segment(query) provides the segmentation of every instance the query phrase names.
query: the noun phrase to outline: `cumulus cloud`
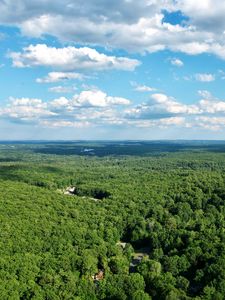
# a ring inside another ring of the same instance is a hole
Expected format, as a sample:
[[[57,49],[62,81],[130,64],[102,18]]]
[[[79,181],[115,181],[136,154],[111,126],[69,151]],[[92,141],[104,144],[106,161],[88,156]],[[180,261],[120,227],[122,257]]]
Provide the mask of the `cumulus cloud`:
[[[41,83],[54,83],[62,81],[73,80],[77,79],[79,80],[83,79],[84,76],[80,74],[76,73],[68,72],[49,72],[48,75],[43,78],[37,78],[36,82]]]
[[[14,25],[18,26],[24,34],[39,37],[48,34],[58,37],[61,41],[70,41],[80,44],[125,49],[129,51],[146,52],[153,52],[167,49],[182,52],[193,55],[204,53],[212,53],[225,59],[225,44],[224,40],[225,22],[223,17],[225,13],[225,4],[220,0],[207,0],[203,1],[185,0],[176,1],[172,0],[146,0],[140,1],[128,0],[117,0],[104,2],[97,0],[90,1],[83,5],[83,1],[77,0],[76,3],[70,0],[61,1],[57,0],[53,2],[49,0],[43,1],[35,1],[21,0],[16,2],[12,0],[0,1],[1,14],[0,19],[0,24]],[[165,21],[164,11],[171,12],[180,11],[186,17],[186,21],[179,24],[171,24]],[[19,64],[24,62],[18,61]]]
[[[180,103],[173,98],[168,96],[164,94],[157,93],[152,95],[151,94],[151,99],[152,100],[147,103],[139,105],[126,111],[127,115],[128,118],[147,119],[161,119],[166,118],[173,117],[177,115],[188,114],[199,114],[200,110],[198,106],[196,105],[188,105],[181,103]]]
[[[135,91],[142,92],[151,92],[157,90],[155,88],[144,85],[139,85],[141,86],[137,86],[135,89]]]
[[[45,117],[49,117],[57,115],[55,114],[57,113],[50,111],[47,107],[47,103],[43,102],[41,99],[25,98],[10,98],[10,101],[7,107],[3,108],[0,109],[0,115],[7,117],[12,118],[23,120],[33,120]]]
[[[199,74],[195,74],[195,76],[194,76],[197,81],[206,82],[210,82],[215,81],[215,75],[211,74],[203,73],[197,73]]]
[[[119,123],[120,114],[120,107],[126,105],[130,105],[131,101],[121,97],[116,97],[110,96],[100,90],[92,90],[88,91],[83,91],[79,94],[74,95],[72,98],[61,97],[48,101],[43,101],[42,99],[24,98],[10,98],[6,107],[0,107],[0,116],[5,118],[23,121],[27,121],[46,125],[50,123],[52,127],[72,127],[87,126],[90,122],[93,124],[113,124]]]
[[[203,128],[207,130],[211,130],[216,131],[220,130],[225,127],[225,117],[223,116],[218,117],[200,116],[195,119],[196,124],[195,125]]]
[[[50,102],[50,106],[54,107],[55,108],[59,108],[64,107],[68,109],[68,108],[70,105],[70,100],[65,97],[59,97],[61,98],[57,98],[51,101]]]
[[[0,19],[2,23],[20,23],[39,16],[48,15],[56,15],[67,16],[69,20],[73,18],[78,20],[87,18],[94,22],[98,20],[99,21],[118,22],[116,23],[125,22],[136,22],[141,17],[151,15],[158,11],[159,7],[166,8],[171,7],[171,1],[165,0],[146,0],[137,2],[133,0],[115,0],[107,3],[97,0],[93,0],[84,4],[82,0],[70,1],[72,0],[64,0],[63,3],[59,0],[55,0],[54,3],[50,0],[41,1],[35,0],[31,1],[27,0],[21,0],[16,3],[12,0],[2,1],[1,6],[2,13]]]
[[[131,84],[134,88],[135,91],[140,92],[151,92],[156,91],[156,88],[151,87],[146,85],[140,85],[135,82],[131,82]]]
[[[49,103],[50,106],[58,109],[63,109],[71,112],[78,109],[83,108],[85,109],[93,107],[100,108],[105,108],[113,106],[118,106],[123,105],[121,106],[126,106],[131,104],[131,101],[127,99],[120,97],[115,97],[107,95],[106,93],[100,90],[94,89],[96,90],[89,90],[83,91],[79,94],[76,94],[70,99],[63,97],[58,98],[51,101]]]
[[[107,96],[107,94],[99,90],[92,90],[88,91],[82,91],[79,95],[75,95],[73,98],[73,105],[76,106],[91,106],[104,107],[114,105],[128,105],[132,102],[130,100],[120,97],[115,97]]]
[[[180,59],[176,58],[171,58],[173,59],[170,59],[171,64],[174,66],[178,67],[182,67],[184,64]]]
[[[225,12],[225,4],[223,1],[217,0],[195,1],[193,0],[182,0],[177,2],[177,8],[182,10],[183,13],[189,16],[191,20],[190,21],[196,26],[205,30],[212,30],[216,32],[218,31],[222,31],[225,27],[225,22],[223,16]]]
[[[94,49],[88,48],[89,47],[78,48],[70,46],[62,48],[49,47],[44,44],[38,44],[36,45],[31,45],[27,47],[23,48],[23,52],[13,52],[9,53],[9,57],[13,59],[13,66],[21,68],[28,67],[41,66],[50,67],[58,69],[65,71],[82,70],[92,70],[96,71],[113,69],[120,70],[124,70],[131,71],[135,69],[140,63],[137,59],[130,59],[125,57],[121,57],[109,56],[105,54],[101,53]]]
[[[162,119],[159,121],[159,125],[164,126],[177,125],[182,126],[180,125],[185,125],[185,118],[183,117],[172,117],[170,118]]]
[[[180,102],[174,98],[164,94],[156,93],[151,95],[148,102],[133,106],[130,100],[120,97],[109,96],[104,92],[98,89],[84,90],[70,98],[64,97],[55,98],[49,101],[45,101],[41,99],[29,98],[10,98],[8,103],[5,107],[0,107],[0,115],[5,118],[12,119],[24,122],[31,122],[40,124],[46,127],[68,127],[81,128],[91,126],[105,126],[110,125],[114,126],[143,127],[151,127],[166,128],[171,126],[186,127],[198,127],[213,130],[218,130],[225,127],[225,101],[216,98],[209,92],[205,90],[199,92],[201,99],[194,104],[185,104]]]
[[[178,127],[176,126],[187,127],[186,121],[184,117],[168,117],[166,118],[154,120],[126,120],[126,124],[132,126],[134,126],[140,128],[150,128],[152,127],[164,129],[173,126]]]
[[[47,90],[54,93],[70,93],[75,92],[73,91],[77,89],[75,87],[65,86],[53,86],[55,87],[51,87]]]
[[[54,121],[44,120],[39,123],[42,125],[42,126],[51,128],[66,127],[83,128],[89,127],[94,124],[92,124],[89,122],[85,121],[81,122],[77,121],[70,121],[64,120]]]
[[[218,115],[225,114],[225,101],[219,99],[213,96],[209,91],[205,90],[202,90],[198,91],[198,93],[201,97],[201,99],[198,103],[198,105],[202,113],[206,115]]]
[[[211,114],[213,115],[218,113],[221,114],[225,113],[225,100],[222,100],[218,99],[205,90],[202,94],[203,98],[198,102],[198,106],[199,106],[202,113],[203,114]]]
[[[214,100],[214,101],[206,99],[202,99],[199,103],[200,106],[205,113],[213,114],[218,113],[225,113],[225,102],[223,101]]]
[[[95,118],[99,116],[102,108],[105,111],[111,111],[111,107],[114,106],[126,105],[131,104],[129,100],[123,98],[107,96],[106,94],[100,91],[94,91],[96,92],[88,91],[84,91],[77,95],[76,95],[71,99],[65,98],[67,97],[62,97],[52,100],[49,104],[52,110],[58,112],[62,112],[68,114],[72,114],[76,113],[76,114],[80,115],[80,112],[84,113],[91,112],[91,114],[88,114],[88,118]],[[92,108],[98,110],[91,110]]]
[[[184,104],[178,101],[172,97],[166,96],[168,95],[158,93],[151,95],[149,103],[143,103],[134,107],[132,107],[126,110],[125,113],[126,118],[132,120],[161,120],[163,123],[163,119],[167,120],[173,118],[178,118],[177,120],[182,120],[179,118],[188,118],[192,120],[185,125],[190,127],[193,121],[193,117],[200,116],[203,118],[218,118],[225,117],[225,101],[220,100],[214,97],[208,91],[204,90],[198,92],[201,97],[201,100],[194,104]],[[194,123],[196,127],[199,124]]]
[[[206,90],[199,90],[198,93],[203,99],[209,99],[207,100],[213,99],[214,99],[214,98],[210,92]]]

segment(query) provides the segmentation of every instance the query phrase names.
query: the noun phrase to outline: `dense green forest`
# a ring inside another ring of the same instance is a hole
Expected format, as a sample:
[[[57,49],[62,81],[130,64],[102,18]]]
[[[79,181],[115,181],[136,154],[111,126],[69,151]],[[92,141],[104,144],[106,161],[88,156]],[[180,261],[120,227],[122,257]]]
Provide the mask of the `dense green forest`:
[[[0,299],[7,300],[28,299],[43,300],[95,300],[99,299],[122,300],[161,300],[192,299],[221,300],[225,298],[225,143],[213,142],[111,142],[66,142],[0,143]]]

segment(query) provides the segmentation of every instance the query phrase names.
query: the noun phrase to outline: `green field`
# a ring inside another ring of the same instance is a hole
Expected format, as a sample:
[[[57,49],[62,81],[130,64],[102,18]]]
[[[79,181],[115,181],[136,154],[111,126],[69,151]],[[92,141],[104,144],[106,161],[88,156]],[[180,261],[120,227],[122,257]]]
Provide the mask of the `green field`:
[[[165,300],[188,299],[225,300],[225,142],[128,142],[81,142],[75,142],[0,142],[0,299],[7,300],[27,299],[44,300],[59,300],[64,299],[89,300],[96,299],[127,300],[167,299]],[[67,187],[74,187],[74,193],[64,194]]]

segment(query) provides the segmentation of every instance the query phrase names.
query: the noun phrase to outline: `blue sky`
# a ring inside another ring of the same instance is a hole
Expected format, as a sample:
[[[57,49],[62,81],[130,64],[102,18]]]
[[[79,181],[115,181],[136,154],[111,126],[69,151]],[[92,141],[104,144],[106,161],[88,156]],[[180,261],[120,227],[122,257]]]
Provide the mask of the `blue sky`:
[[[0,96],[0,139],[63,139],[67,140],[86,139],[225,139],[225,19],[225,2],[217,0],[194,1],[190,0],[143,0],[139,1],[129,0],[115,0],[111,2],[100,0],[85,1],[77,0],[34,1],[22,0],[14,1],[10,0],[0,1],[0,81],[1,85]]]

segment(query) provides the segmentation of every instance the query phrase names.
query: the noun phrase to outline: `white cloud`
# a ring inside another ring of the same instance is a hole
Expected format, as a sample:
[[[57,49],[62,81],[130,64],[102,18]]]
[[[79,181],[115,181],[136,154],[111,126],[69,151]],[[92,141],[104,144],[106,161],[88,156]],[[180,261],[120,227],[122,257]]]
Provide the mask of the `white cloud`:
[[[198,93],[203,99],[209,99],[207,100],[211,99],[215,99],[214,98],[210,92],[206,90],[199,90]]]
[[[63,127],[67,127],[82,128],[86,128],[92,126],[90,125],[94,125],[86,121],[86,122],[68,121],[64,120],[56,121],[43,120],[45,121],[41,121],[40,124],[46,127],[54,128]]]
[[[196,26],[202,29],[207,30],[215,31],[215,32],[223,30],[225,26],[225,22],[223,17],[225,12],[225,4],[223,1],[219,0],[206,0],[202,1],[188,0],[180,0],[177,4],[177,8],[182,10],[184,14],[188,15],[191,19],[191,22]]]
[[[154,105],[155,108],[168,113],[177,114],[197,114],[199,113],[199,109],[197,105],[188,105],[181,103],[177,102],[175,99],[164,94],[154,94],[150,97],[156,102],[156,105]]]
[[[28,106],[40,108],[46,108],[46,103],[42,103],[44,102],[40,99],[30,98],[15,98],[11,97],[10,99],[12,107],[13,106],[18,106],[16,107],[24,106]]]
[[[159,94],[159,93],[151,95],[151,101],[148,103],[144,103],[135,107],[130,108],[125,111],[127,119],[148,119],[153,120],[176,117],[189,116],[202,115],[206,115],[225,114],[225,101],[219,100],[214,97],[207,91],[199,91],[199,96],[203,97],[200,101],[195,104],[184,104],[177,101],[175,99],[164,94]]]
[[[170,59],[170,61],[173,66],[181,67],[185,64],[179,59],[177,58],[174,58]]]
[[[207,130],[217,131],[223,129],[221,128],[225,128],[225,117],[214,117],[204,116],[200,116],[195,119],[196,123],[196,127],[197,126],[201,127]]]
[[[125,0],[115,0],[111,2],[99,2],[99,0],[93,0],[84,4],[82,0],[76,0],[76,2],[69,0],[64,0],[63,3],[59,0],[54,1],[50,0],[41,1],[35,0],[31,1],[25,0],[21,0],[16,3],[12,0],[8,0],[0,3],[2,12],[1,17],[1,23],[15,23],[20,24],[27,20],[31,20],[39,16],[58,16],[67,17],[67,20],[80,22],[81,19],[88,19],[94,22],[98,21],[101,22],[113,22],[118,23],[136,22],[141,17],[151,15],[159,10],[159,6],[162,8],[167,8],[171,7],[171,1],[166,0],[146,0],[137,2],[132,0],[129,1]],[[42,28],[47,25],[47,17],[44,24],[40,24]]]
[[[61,1],[59,0],[34,1],[22,0],[18,1],[9,0],[0,2],[1,15],[0,18],[0,24],[15,25],[19,27],[25,35],[40,37],[49,34],[58,37],[60,40],[74,42],[78,44],[95,46],[98,45],[109,48],[122,48],[130,51],[145,52],[153,52],[165,49],[182,52],[193,55],[204,53],[211,53],[219,56],[225,60],[225,44],[224,40],[225,24],[224,18],[225,10],[225,4],[220,0],[206,0],[202,1],[186,0],[149,0],[137,1],[117,0],[104,2],[97,0],[87,1],[84,6],[83,1],[79,0],[75,3],[70,0]],[[165,22],[163,13],[164,9],[170,12],[181,10],[182,14],[187,16],[190,19],[180,24],[173,25]],[[22,66],[24,62],[20,60],[18,64]]]
[[[198,103],[188,105],[179,102],[175,99],[164,94],[159,94],[159,93],[151,95],[151,101],[125,110],[125,117],[128,121],[128,124],[133,124],[138,127],[151,127],[166,128],[169,126],[178,126],[186,128],[203,128],[206,130],[220,130],[225,127],[225,102],[216,98],[207,90],[202,90],[197,92],[202,98]]]
[[[155,120],[174,117],[186,114],[199,114],[200,112],[199,107],[196,105],[186,105],[182,103],[177,102],[175,99],[164,94],[156,93],[158,94],[155,94],[151,95],[151,101],[126,110],[126,117],[129,119],[148,119]]]
[[[64,107],[68,108],[70,105],[70,100],[65,97],[59,97],[61,98],[57,98],[51,101],[50,104],[52,107],[57,108],[64,108],[62,107],[66,108]]]
[[[191,32],[192,31],[188,32],[189,38],[188,37],[187,41],[183,41],[182,38],[178,37],[177,43],[174,43],[171,47],[170,49],[173,51],[177,51],[185,53],[189,55],[197,55],[205,53],[214,53],[215,48],[214,47],[216,45],[209,43],[209,44],[204,41],[201,41],[201,36],[200,38],[201,33],[195,32],[197,33],[193,33],[193,40],[192,42],[191,36]],[[201,34],[205,35],[205,39],[209,38],[208,35],[208,33],[203,33]],[[186,36],[185,32],[184,34],[184,38]],[[196,36],[196,42],[194,37],[194,36]],[[222,52],[221,55],[222,57]]]
[[[203,73],[198,73],[200,74],[195,74],[195,78],[197,81],[206,82],[210,82],[215,81],[215,75],[211,74]]]
[[[82,91],[79,95],[75,95],[73,98],[73,105],[76,106],[89,106],[104,107],[114,105],[128,105],[132,102],[130,100],[120,97],[115,97],[107,96],[107,94],[99,90],[92,90],[88,91]]]
[[[150,11],[146,3],[146,11],[149,10],[149,15],[144,14],[132,19],[124,19],[117,23],[116,17],[110,21],[104,15],[99,19],[92,19],[89,15],[82,19],[70,18],[66,19],[64,15],[43,15],[20,24],[24,34],[40,36],[45,33],[51,34],[57,36],[63,40],[75,41],[82,44],[88,44],[106,46],[114,48],[122,48],[129,51],[146,52],[154,52],[167,49],[184,52],[190,54],[197,54],[207,52],[212,52],[212,48],[204,41],[209,39],[211,35],[206,32],[198,32],[191,26],[171,25],[173,24],[163,23],[164,16],[161,12],[163,6],[158,6],[158,11]],[[130,1],[130,10],[134,8],[134,2]],[[120,13],[117,8],[118,16]],[[95,30],[97,25],[98,31]]]
[[[75,91],[76,89],[75,87],[65,86],[55,86],[48,89],[48,91],[55,93],[71,93]]]
[[[216,98],[208,91],[204,90],[198,92],[202,99],[194,104],[186,104],[179,102],[174,98],[164,94],[156,93],[150,96],[149,101],[132,107],[130,100],[120,97],[114,97],[109,95],[98,89],[93,90],[85,90],[75,95],[71,98],[63,97],[56,98],[50,101],[43,101],[42,99],[28,98],[10,98],[7,105],[0,107],[0,114],[2,118],[13,119],[17,121],[35,123],[45,127],[51,127],[55,128],[62,127],[67,127],[82,128],[90,126],[104,127],[108,125],[112,126],[139,127],[148,127],[167,128],[171,126],[178,127],[187,128],[191,127],[196,128],[203,128],[207,130],[219,130],[225,127],[225,101]],[[124,105],[130,106],[124,109]]]
[[[178,126],[182,127],[186,127],[186,121],[184,117],[167,117],[169,118],[165,118],[156,120],[129,120],[125,123],[131,126],[135,126],[139,128],[149,128],[153,127],[158,128],[167,128],[173,126],[177,127]]]
[[[73,113],[75,111],[83,109],[86,110],[90,108],[109,108],[113,106],[126,106],[131,104],[131,101],[127,99],[120,97],[113,97],[108,95],[104,92],[100,90],[94,89],[96,90],[89,90],[83,91],[79,94],[75,94],[71,99],[69,99],[65,97],[61,97],[53,100],[49,102],[49,106],[53,108],[58,110],[58,109]]]
[[[53,2],[48,0],[44,1],[33,1],[21,0],[17,2],[10,0],[0,2],[1,15],[0,20],[1,24],[12,24],[18,26],[24,34],[35,36],[39,36],[47,34],[53,35],[64,41],[70,41],[84,45],[100,45],[108,48],[122,48],[130,51],[145,52],[153,52],[165,49],[182,52],[193,55],[204,53],[211,53],[219,56],[225,60],[225,44],[224,40],[225,22],[223,17],[225,10],[223,1],[219,0],[214,1],[210,0],[201,1],[185,0],[176,1],[170,0],[151,0],[135,1],[117,0],[105,3],[96,0],[90,1],[84,5],[82,1],[78,0],[75,4],[69,0],[62,1],[56,0]],[[164,22],[163,8],[172,11],[181,10],[183,14],[188,16],[190,20],[181,25],[172,25]]]
[[[7,107],[3,108],[0,109],[0,115],[7,117],[12,118],[23,120],[31,120],[38,119],[43,117],[47,117],[56,116],[56,113],[55,113],[51,111],[47,108],[47,103],[43,102],[41,99],[19,98],[10,98],[10,101]]]
[[[220,113],[225,113],[225,102],[223,101],[219,101],[213,100],[215,101],[209,100],[204,100],[204,99],[199,102],[200,106],[206,114],[207,113],[211,114]]]
[[[170,117],[172,118],[161,119],[159,125],[164,126],[176,125],[177,126],[185,125],[185,118],[183,117]]]
[[[135,91],[142,92],[151,92],[156,91],[156,88],[155,88],[148,86],[144,85],[140,85],[135,82],[131,82],[132,87],[133,86]]]
[[[47,76],[43,78],[37,78],[36,82],[41,83],[54,83],[62,81],[73,80],[77,79],[80,80],[85,76],[82,75],[77,73],[67,72],[49,72]]]
[[[27,47],[23,48],[23,52],[13,52],[9,53],[9,57],[13,59],[13,66],[22,68],[27,67],[41,66],[50,67],[63,70],[63,71],[84,70],[94,70],[94,71],[115,69],[118,70],[124,70],[131,71],[135,69],[140,63],[137,59],[130,59],[125,57],[107,56],[106,54],[100,53],[94,49],[88,48],[89,47],[78,48],[70,46],[62,48],[49,47],[44,44],[38,44],[36,45],[31,45]]]
[[[203,98],[199,101],[198,105],[201,111],[205,114],[221,114],[225,113],[225,101],[220,100],[213,96],[209,91],[205,90],[201,90],[197,93]]]
[[[5,118],[12,119],[19,121],[27,121],[40,124],[44,126],[55,127],[75,127],[77,128],[86,127],[92,124],[93,126],[98,125],[104,126],[107,124],[122,124],[123,122],[119,106],[127,105],[131,104],[130,100],[120,97],[116,97],[110,96],[99,90],[91,90],[89,91],[83,91],[79,94],[75,95],[71,98],[61,97],[48,101],[44,101],[40,99],[24,98],[10,98],[7,106],[3,107],[0,107],[0,116]]]

